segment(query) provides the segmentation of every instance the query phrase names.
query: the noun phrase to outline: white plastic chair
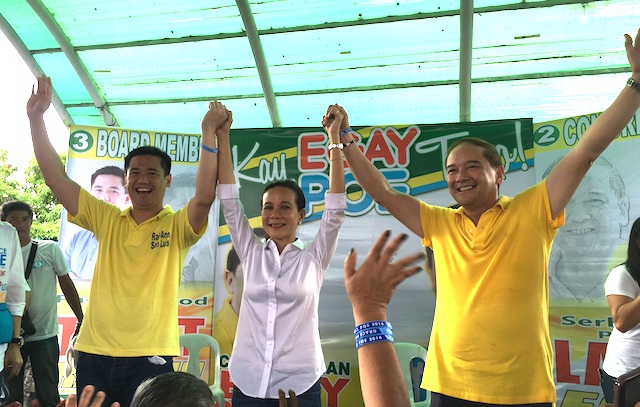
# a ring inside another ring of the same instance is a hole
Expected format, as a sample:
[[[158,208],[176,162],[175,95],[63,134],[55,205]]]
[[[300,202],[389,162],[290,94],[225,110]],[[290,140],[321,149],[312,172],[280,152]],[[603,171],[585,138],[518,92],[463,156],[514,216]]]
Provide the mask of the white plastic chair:
[[[210,335],[195,333],[190,334],[184,334],[179,337],[180,346],[185,347],[189,353],[187,369],[187,373],[199,378],[201,378],[201,372],[199,356],[200,350],[204,347],[209,347],[212,353],[211,358],[215,364],[213,385],[209,386],[212,392],[214,399],[219,407],[225,407],[225,397],[220,385],[221,378],[220,355],[220,348],[218,342]]]
[[[420,384],[422,375],[417,376],[415,386],[412,378],[411,369],[412,365],[417,363],[413,360],[417,358],[426,361],[427,351],[423,346],[414,343],[398,342],[393,344],[394,345],[399,361],[406,387],[409,395],[409,399],[412,407],[430,407],[430,394],[427,390],[426,399],[422,401],[415,401],[416,394],[416,390],[420,388]]]

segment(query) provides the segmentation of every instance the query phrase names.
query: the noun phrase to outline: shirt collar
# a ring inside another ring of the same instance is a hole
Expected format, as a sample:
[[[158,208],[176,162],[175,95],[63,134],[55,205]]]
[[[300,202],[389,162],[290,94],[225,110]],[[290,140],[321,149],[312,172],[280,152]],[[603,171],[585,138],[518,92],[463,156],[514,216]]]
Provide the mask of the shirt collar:
[[[305,246],[304,242],[300,241],[302,240],[298,238],[296,238],[296,240],[290,244],[296,247],[301,250],[304,250]],[[263,239],[265,243],[264,246],[265,250],[271,249],[270,248],[271,244],[272,246],[277,247],[275,243],[270,238],[268,239]]]
[[[505,212],[508,208],[512,200],[512,198],[505,196],[500,196],[498,200],[495,205],[491,208],[488,210],[494,210],[494,208],[501,208]],[[462,206],[456,209],[455,208],[455,213],[460,215],[464,215],[465,214],[464,209]]]
[[[173,213],[172,209],[169,205],[165,205],[161,211],[157,213],[154,217],[149,219],[157,219],[167,214]],[[125,208],[125,209],[121,210],[120,217],[129,217],[133,218],[131,214],[132,205]]]

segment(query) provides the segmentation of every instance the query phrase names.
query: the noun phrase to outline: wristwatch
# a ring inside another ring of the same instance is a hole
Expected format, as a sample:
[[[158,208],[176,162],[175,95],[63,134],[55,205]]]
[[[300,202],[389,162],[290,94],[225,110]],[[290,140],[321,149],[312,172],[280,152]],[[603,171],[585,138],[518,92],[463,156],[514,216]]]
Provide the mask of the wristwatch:
[[[24,344],[24,338],[21,336],[15,338],[14,339],[13,337],[10,343],[13,343],[18,344],[19,347],[22,347]]]

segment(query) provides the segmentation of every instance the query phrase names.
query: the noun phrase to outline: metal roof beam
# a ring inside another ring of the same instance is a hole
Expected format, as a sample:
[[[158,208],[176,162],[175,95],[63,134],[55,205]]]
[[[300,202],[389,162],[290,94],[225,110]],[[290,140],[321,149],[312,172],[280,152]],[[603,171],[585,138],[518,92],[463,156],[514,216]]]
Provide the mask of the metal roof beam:
[[[271,121],[273,127],[282,127],[282,122],[279,114],[277,102],[273,88],[269,71],[257,28],[255,22],[248,0],[236,0],[237,5],[249,40],[260,79]]]
[[[66,36],[49,11],[44,6],[40,0],[27,0],[27,2],[49,30],[52,35],[59,45],[76,72],[90,96],[94,105],[100,113],[107,126],[116,126],[117,122],[115,118],[109,110],[106,101],[99,91],[97,87],[79,56]]]
[[[326,29],[385,23],[426,19],[460,15],[460,10],[446,10],[446,11],[398,16],[390,16],[368,19],[363,19],[335,22],[327,22],[323,24],[265,29],[256,31],[258,36],[295,32],[301,32]],[[75,47],[75,51],[82,51],[123,48],[195,42],[243,37],[248,34],[242,32],[234,33],[221,33],[206,35],[171,38],[143,40],[118,43],[101,44]],[[490,6],[473,9],[475,14],[537,8],[545,8],[565,5],[598,3],[608,1],[606,0],[587,1],[581,0],[571,0],[565,1],[550,0],[534,3],[523,2],[500,6]],[[58,49],[45,48],[47,49],[31,50],[33,54],[58,52]]]
[[[36,76],[40,76],[44,74],[41,67],[39,65],[24,43],[6,20],[2,14],[0,14],[0,29],[16,50],[32,73]],[[52,96],[52,104],[67,127],[75,124],[74,121],[54,89]]]
[[[437,86],[458,85],[460,80],[442,80],[440,81],[417,82],[398,84],[377,85],[354,87],[332,88],[326,88],[314,90],[309,90],[285,92],[277,92],[275,96],[282,97],[314,95],[355,92],[363,92],[392,89],[423,88]],[[630,73],[630,68],[627,66],[618,68],[606,68],[583,71],[568,71],[547,73],[480,78],[474,78],[471,83],[492,83],[508,81],[545,79],[578,76],[585,76],[624,73]],[[185,103],[206,102],[211,100],[206,97],[196,97],[194,98],[160,99],[131,100],[127,101],[116,101],[108,103],[111,106],[120,106],[154,104]],[[238,100],[264,97],[264,94],[246,94],[242,95],[229,95],[220,97],[220,99],[227,100]],[[78,108],[92,106],[88,104],[78,103],[80,104],[67,104],[67,108]]]

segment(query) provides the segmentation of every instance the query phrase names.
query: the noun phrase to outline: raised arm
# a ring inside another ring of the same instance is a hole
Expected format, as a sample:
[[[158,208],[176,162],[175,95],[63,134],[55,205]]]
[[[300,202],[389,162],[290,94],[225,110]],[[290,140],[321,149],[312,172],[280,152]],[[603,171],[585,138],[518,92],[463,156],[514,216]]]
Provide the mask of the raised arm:
[[[330,182],[329,193],[345,193],[344,166],[342,151],[340,147],[340,132],[348,127],[348,119],[345,111],[338,104],[329,106],[325,115],[322,120],[323,127],[329,136],[329,142],[332,147],[329,151],[330,165]]]
[[[392,187],[384,176],[368,159],[356,143],[352,133],[348,133],[341,136],[341,142],[345,144],[354,143],[343,149],[343,153],[348,163],[350,169],[359,184],[364,190],[368,194],[379,204],[383,206],[387,210],[398,220],[413,232],[420,237],[424,237],[420,220],[419,201],[410,195],[399,192]],[[344,128],[348,128],[348,118],[343,108],[337,107],[343,112],[345,119],[343,122]]]
[[[35,156],[45,181],[56,197],[72,216],[77,215],[80,186],[74,181],[69,178],[59,157],[49,139],[43,117],[51,102],[52,91],[51,78],[44,76],[39,76],[37,90],[32,89],[32,93],[27,105],[27,113],[30,123],[31,133]]]
[[[219,158],[218,179],[220,184],[235,184],[236,182],[232,160],[231,153],[229,128],[233,119],[232,112],[228,110],[228,125],[223,126],[217,133],[218,138]]]
[[[354,318],[356,326],[373,321],[386,321],[386,312],[387,306],[398,284],[422,269],[414,263],[425,257],[422,252],[391,262],[400,245],[407,238],[406,234],[397,235],[388,245],[390,232],[386,231],[376,241],[359,269],[355,269],[357,258],[355,251],[351,251],[344,263],[345,286],[352,305]],[[385,407],[389,406],[402,407],[410,405],[408,393],[394,346],[392,342],[384,340],[365,344],[358,348],[358,361],[360,372],[360,379],[364,403],[368,407]]]
[[[567,205],[588,170],[596,159],[626,126],[640,106],[640,88],[633,88],[626,85],[611,106],[599,116],[595,122],[588,128],[574,148],[557,164],[547,178],[547,189],[549,197],[552,217],[556,218]],[[640,85],[640,29],[633,42],[629,35],[625,35],[625,48],[632,72],[631,78]]]
[[[216,131],[222,126],[230,127],[231,123],[227,122],[228,116],[226,108],[218,101],[209,103],[209,109],[203,118],[201,123],[202,133],[200,156],[199,162],[196,174],[196,189],[194,197],[188,202],[189,220],[192,228],[196,231],[200,231],[205,226],[210,209],[215,199],[218,176],[218,156],[216,135]]]

